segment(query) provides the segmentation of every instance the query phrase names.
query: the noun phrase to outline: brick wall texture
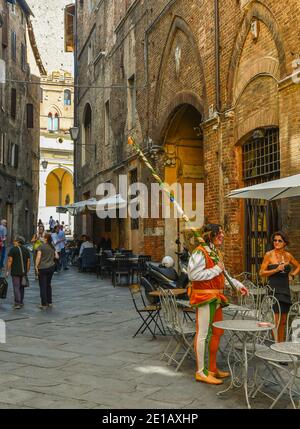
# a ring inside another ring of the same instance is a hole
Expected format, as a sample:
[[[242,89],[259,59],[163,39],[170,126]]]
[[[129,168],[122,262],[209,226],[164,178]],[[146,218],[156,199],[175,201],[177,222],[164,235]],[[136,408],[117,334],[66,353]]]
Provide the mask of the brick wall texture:
[[[87,102],[92,108],[92,140],[95,145],[95,153],[86,155],[85,166],[81,158],[82,150],[77,150],[76,163],[78,178],[77,196],[79,200],[86,191],[95,196],[97,184],[101,181],[115,181],[118,173],[127,174],[136,155],[126,144],[128,133],[133,134],[140,145],[147,151],[149,138],[157,145],[163,146],[172,118],[181,106],[192,106],[198,110],[203,141],[203,158],[197,161],[205,167],[205,217],[207,221],[225,224],[226,229],[225,252],[227,264],[233,273],[241,272],[245,268],[244,203],[239,200],[230,200],[225,197],[231,190],[245,186],[242,173],[242,144],[258,128],[279,128],[281,162],[280,177],[300,173],[300,86],[289,77],[293,72],[293,61],[300,57],[300,4],[298,0],[280,2],[276,0],[250,1],[219,0],[219,35],[217,31],[215,3],[211,0],[137,0],[129,2],[107,1],[99,2],[98,7],[90,13],[85,3],[77,1],[78,13],[78,37],[79,85],[91,84],[94,88],[80,88],[77,111],[79,123],[83,123]],[[146,220],[141,222],[136,249],[145,251],[158,259],[165,253],[165,237],[156,232],[165,225],[162,220]],[[291,249],[300,259],[300,240],[299,200],[284,200],[280,209],[284,228],[291,236]],[[129,129],[128,80],[135,75],[136,91],[135,121],[133,129]],[[138,162],[140,178],[150,184],[151,180],[143,165]],[[125,233],[125,245],[134,245],[130,230]],[[104,106],[109,100],[109,130]],[[216,71],[219,66],[219,86]],[[118,235],[117,228],[111,234]],[[151,229],[157,233],[148,235]],[[88,55],[94,59],[88,62]],[[104,141],[108,131],[109,139]],[[105,50],[105,55],[98,54]]]

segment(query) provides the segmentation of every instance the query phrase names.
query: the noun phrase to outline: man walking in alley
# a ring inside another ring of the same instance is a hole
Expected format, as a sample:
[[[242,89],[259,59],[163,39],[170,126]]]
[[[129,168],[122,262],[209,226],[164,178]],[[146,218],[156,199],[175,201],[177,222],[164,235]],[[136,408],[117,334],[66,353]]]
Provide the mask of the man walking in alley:
[[[52,233],[55,226],[55,221],[52,216],[50,216],[49,223],[49,228],[51,233]]]
[[[0,229],[0,237],[1,247],[0,266],[0,270],[2,270],[3,269],[6,253],[7,232],[7,222],[4,218],[1,222]]]

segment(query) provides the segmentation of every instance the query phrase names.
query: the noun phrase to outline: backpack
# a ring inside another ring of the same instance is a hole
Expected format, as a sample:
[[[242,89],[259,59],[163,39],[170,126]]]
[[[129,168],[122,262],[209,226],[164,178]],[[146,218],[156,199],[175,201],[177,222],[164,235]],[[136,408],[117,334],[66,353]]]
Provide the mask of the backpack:
[[[8,285],[7,280],[3,277],[1,277],[0,280],[0,299],[5,299],[7,294]]]

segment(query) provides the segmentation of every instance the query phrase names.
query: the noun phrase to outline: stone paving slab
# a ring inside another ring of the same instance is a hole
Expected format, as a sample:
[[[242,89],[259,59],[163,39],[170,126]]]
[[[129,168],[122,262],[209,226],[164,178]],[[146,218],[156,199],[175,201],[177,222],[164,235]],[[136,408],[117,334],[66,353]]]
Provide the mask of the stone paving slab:
[[[32,285],[25,293],[25,307],[20,310],[12,310],[13,297],[11,283],[7,300],[0,303],[0,317],[7,322],[7,344],[0,344],[0,408],[26,408],[111,409],[118,408],[161,409],[218,408],[222,409],[247,408],[241,388],[218,398],[215,393],[225,388],[205,385],[194,381],[194,361],[187,360],[181,370],[176,373],[173,366],[168,366],[166,361],[161,360],[160,356],[168,341],[167,337],[159,336],[154,341],[149,333],[132,338],[141,321],[135,312],[128,289],[124,287],[113,288],[109,279],[102,280],[96,278],[95,274],[78,273],[73,269],[54,276],[53,281],[53,300],[54,306],[52,310],[42,311],[37,308],[39,301],[39,289],[31,273],[30,280]],[[255,408],[267,408],[271,401],[259,395],[252,403]],[[281,405],[285,407],[289,405],[288,401],[282,401]]]

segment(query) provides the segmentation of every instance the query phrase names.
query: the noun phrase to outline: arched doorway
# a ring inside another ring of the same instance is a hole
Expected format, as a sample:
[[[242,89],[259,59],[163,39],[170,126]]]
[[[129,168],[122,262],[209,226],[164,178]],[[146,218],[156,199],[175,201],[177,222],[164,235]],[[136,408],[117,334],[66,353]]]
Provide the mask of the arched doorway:
[[[196,209],[196,184],[200,183],[204,183],[204,177],[203,134],[200,125],[202,121],[202,116],[196,108],[189,104],[184,104],[177,107],[171,116],[163,138],[165,154],[164,163],[164,170],[165,182],[170,185],[177,183],[181,185],[183,191],[186,184],[191,184],[193,189],[192,204],[192,208]],[[176,251],[180,250],[175,242],[176,238],[180,238],[181,243],[183,240],[182,231],[187,227],[183,220],[172,218],[165,220],[165,253],[174,257]],[[182,193],[182,202],[184,202],[184,191]],[[182,207],[186,210],[188,207]]]

